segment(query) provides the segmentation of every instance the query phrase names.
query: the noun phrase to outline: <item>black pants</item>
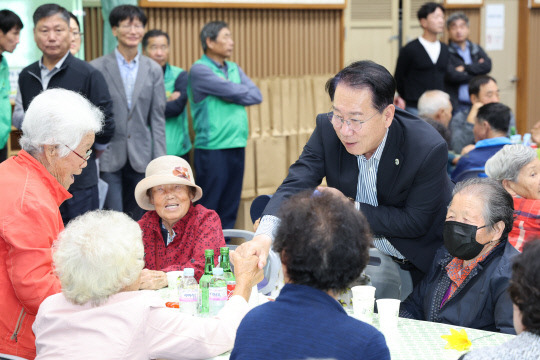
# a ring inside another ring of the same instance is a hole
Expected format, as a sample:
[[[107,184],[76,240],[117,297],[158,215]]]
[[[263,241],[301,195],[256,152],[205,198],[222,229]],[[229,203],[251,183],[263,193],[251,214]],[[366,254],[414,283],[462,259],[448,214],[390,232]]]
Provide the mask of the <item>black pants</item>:
[[[98,186],[96,185],[85,189],[77,190],[67,190],[74,196],[67,200],[60,206],[60,210],[64,224],[65,225],[72,219],[89,211],[95,210],[99,208],[99,201]]]

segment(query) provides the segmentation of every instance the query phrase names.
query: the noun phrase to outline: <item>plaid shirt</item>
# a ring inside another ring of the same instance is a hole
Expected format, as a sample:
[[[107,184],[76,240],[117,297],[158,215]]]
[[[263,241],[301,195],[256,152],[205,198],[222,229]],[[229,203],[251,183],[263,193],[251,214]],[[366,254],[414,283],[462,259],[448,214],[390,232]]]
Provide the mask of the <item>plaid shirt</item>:
[[[447,274],[451,281],[451,285],[444,298],[441,306],[449,299],[450,299],[455,292],[462,284],[479,262],[483,261],[500,243],[499,241],[494,247],[484,254],[472,262],[467,266],[463,267],[464,260],[454,257],[446,267]]]

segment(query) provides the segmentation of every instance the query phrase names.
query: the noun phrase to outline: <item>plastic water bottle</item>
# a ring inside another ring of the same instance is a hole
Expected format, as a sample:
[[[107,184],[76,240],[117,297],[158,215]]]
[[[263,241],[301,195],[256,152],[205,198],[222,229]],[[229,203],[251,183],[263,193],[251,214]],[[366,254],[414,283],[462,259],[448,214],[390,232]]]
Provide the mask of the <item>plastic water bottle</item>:
[[[200,279],[199,283],[200,295],[200,312],[202,316],[208,315],[209,311],[209,285],[212,278],[212,273],[214,266],[214,249],[205,249],[205,268],[204,275]]]
[[[199,288],[198,284],[194,276],[194,268],[184,268],[183,273],[183,280],[179,286],[179,297],[180,311],[184,313],[189,314],[194,316],[197,315]]]
[[[210,282],[209,289],[209,314],[212,316],[216,315],[219,311],[219,310],[225,306],[227,299],[227,285],[225,280],[223,276],[223,268],[213,268],[213,276]]]

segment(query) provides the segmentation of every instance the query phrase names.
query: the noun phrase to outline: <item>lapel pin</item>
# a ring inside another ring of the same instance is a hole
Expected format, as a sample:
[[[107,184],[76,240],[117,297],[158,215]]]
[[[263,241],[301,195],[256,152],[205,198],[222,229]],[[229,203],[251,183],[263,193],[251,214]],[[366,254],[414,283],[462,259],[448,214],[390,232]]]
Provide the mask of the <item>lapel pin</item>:
[[[395,161],[395,165],[399,165],[399,159],[396,158]]]

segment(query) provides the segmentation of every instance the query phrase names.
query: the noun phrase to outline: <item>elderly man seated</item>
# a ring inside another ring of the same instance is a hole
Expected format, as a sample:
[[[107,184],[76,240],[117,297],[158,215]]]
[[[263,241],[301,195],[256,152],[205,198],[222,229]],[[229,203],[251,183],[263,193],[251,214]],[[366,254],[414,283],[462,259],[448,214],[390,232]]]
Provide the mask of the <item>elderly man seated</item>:
[[[513,205],[512,198],[499,182],[485,178],[474,178],[457,184],[447,214],[443,232],[444,244],[437,252],[429,272],[411,294],[401,305],[400,316],[421,320],[445,323],[460,326],[515,334],[512,317],[512,304],[507,292],[513,256],[519,253],[507,240],[513,224]]]
[[[203,359],[216,356],[232,348],[239,323],[249,309],[248,302],[252,287],[262,279],[263,275],[257,266],[258,259],[254,256],[244,258],[235,254],[231,255],[235,265],[236,286],[233,295],[215,318],[198,318],[167,307],[155,291],[138,291],[144,260],[144,249],[140,226],[125,214],[112,211],[93,211],[71,221],[55,243],[53,256],[55,268],[62,287],[62,293],[48,297],[41,305],[32,329],[36,337],[37,359],[124,359],[137,360],[162,358],[171,359]]]
[[[517,250],[521,251],[525,243],[532,240],[540,237],[540,193],[540,160],[538,159],[536,150],[523,145],[506,145],[491,158],[486,163],[486,172],[489,177],[502,182],[503,187],[513,196],[514,204],[514,225],[512,230],[509,235],[509,241]]]
[[[349,201],[327,192],[321,194],[305,192],[290,198],[280,210],[280,223],[273,246],[280,255],[286,284],[275,302],[269,302],[250,311],[240,325],[231,359],[304,359],[308,358],[325,359],[380,359],[391,359],[383,336],[372,326],[348,316],[336,299],[337,295],[359,276],[367,263],[371,237],[369,227],[365,218]]]
[[[476,143],[474,149],[461,157],[452,173],[452,181],[459,181],[465,171],[473,169],[483,169],[487,160],[490,158],[505,145],[511,144],[510,139],[506,136],[510,121],[510,110],[506,105],[499,103],[490,103],[481,107],[478,112],[473,130]]]

